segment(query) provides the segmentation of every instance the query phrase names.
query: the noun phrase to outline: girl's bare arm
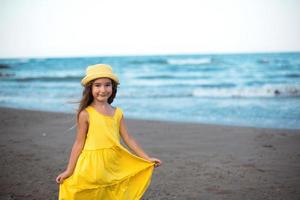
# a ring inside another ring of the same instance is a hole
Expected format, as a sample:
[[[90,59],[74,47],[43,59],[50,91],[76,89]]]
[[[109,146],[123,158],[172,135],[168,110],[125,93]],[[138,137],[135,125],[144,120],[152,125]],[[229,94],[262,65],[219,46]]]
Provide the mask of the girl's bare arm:
[[[150,158],[142,149],[137,143],[133,137],[128,133],[124,118],[123,116],[120,123],[120,133],[123,140],[126,145],[132,150],[140,157],[141,157],[147,160],[150,160]]]
[[[84,146],[85,141],[88,128],[88,115],[87,111],[83,110],[79,115],[79,117],[77,125],[77,133],[75,141],[73,145],[69,161],[67,168],[64,172],[59,175],[56,179],[57,182],[60,183],[66,178],[70,176],[73,172],[75,168],[77,161],[78,158]]]
[[[161,165],[162,163],[163,162],[159,159],[151,157],[148,156],[137,143],[133,137],[128,133],[124,118],[123,116],[120,123],[120,133],[122,137],[123,140],[128,147],[135,152],[138,156],[155,163],[155,165],[153,166],[157,167]]]

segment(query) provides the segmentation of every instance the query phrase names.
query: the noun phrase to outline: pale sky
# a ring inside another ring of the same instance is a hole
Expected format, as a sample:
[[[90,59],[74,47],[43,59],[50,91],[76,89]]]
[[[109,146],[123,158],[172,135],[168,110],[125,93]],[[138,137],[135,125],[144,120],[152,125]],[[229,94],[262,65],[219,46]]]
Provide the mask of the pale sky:
[[[146,0],[59,0],[0,0],[0,58],[23,57],[49,57],[82,56],[129,55],[169,54],[226,53],[262,52],[295,51],[300,51],[300,1],[296,0]]]

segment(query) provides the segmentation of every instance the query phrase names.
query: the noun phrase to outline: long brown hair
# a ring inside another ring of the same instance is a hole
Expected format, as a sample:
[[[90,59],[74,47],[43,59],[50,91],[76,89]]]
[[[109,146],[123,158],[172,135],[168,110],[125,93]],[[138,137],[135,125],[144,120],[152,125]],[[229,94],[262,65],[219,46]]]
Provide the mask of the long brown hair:
[[[93,79],[95,80],[92,80],[85,85],[83,90],[82,97],[79,103],[79,107],[77,113],[77,123],[79,119],[79,113],[82,111],[92,103],[94,99],[92,93],[92,86],[94,82],[97,79]],[[112,93],[110,97],[108,99],[108,103],[111,104],[116,96],[117,92],[117,87],[118,85],[114,80],[110,79],[112,83]]]

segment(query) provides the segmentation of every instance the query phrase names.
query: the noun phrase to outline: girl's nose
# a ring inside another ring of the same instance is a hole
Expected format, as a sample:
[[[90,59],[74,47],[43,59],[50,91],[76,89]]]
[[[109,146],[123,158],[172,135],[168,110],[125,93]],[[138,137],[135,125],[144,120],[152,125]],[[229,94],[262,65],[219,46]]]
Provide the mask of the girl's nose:
[[[103,87],[100,87],[100,91],[103,92],[107,91],[106,90],[105,87],[101,86]]]

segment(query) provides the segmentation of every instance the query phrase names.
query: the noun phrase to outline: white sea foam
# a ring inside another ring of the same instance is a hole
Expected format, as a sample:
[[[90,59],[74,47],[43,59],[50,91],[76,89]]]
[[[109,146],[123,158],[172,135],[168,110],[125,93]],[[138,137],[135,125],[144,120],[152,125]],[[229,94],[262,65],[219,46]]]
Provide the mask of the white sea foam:
[[[204,64],[210,64],[212,62],[211,58],[188,58],[184,59],[168,59],[167,62],[168,64],[179,65],[186,65],[193,64],[191,65]]]
[[[199,88],[194,90],[193,92],[193,96],[200,97],[221,97],[219,98],[226,97],[273,97],[277,96],[286,97],[295,97],[300,96],[300,85],[264,85],[266,86],[251,88],[224,88],[216,89],[218,88],[209,89],[205,89]]]

